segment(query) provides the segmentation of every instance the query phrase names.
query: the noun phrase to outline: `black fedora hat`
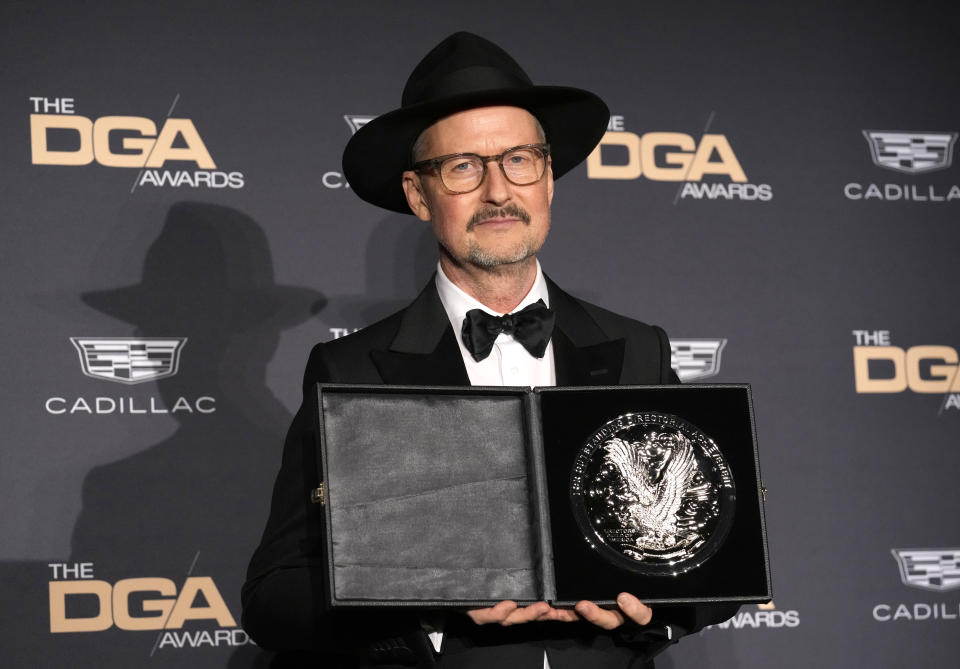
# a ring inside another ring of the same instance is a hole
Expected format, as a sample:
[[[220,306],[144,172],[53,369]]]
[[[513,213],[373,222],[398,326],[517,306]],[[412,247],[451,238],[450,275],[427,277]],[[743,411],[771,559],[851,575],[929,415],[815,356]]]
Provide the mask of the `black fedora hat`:
[[[558,178],[582,161],[595,147],[604,134],[609,118],[609,109],[597,95],[581,89],[555,86],[536,86],[511,56],[493,42],[467,32],[458,32],[446,38],[426,55],[411,73],[404,89],[400,108],[375,118],[357,131],[346,146],[343,156],[343,172],[352,189],[364,200],[381,207],[402,213],[411,214],[401,184],[402,171],[410,168],[412,147],[420,133],[439,119],[461,110],[490,105],[506,105],[525,108],[539,120],[550,143],[554,178]]]

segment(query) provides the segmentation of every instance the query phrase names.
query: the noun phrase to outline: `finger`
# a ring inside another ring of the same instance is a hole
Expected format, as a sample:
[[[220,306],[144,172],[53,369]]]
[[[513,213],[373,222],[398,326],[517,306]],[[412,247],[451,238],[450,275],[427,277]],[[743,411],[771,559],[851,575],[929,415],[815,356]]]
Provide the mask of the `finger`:
[[[640,625],[645,625],[649,623],[652,618],[652,609],[634,596],[628,593],[620,593],[617,598],[617,603],[621,611],[630,619]]]
[[[541,621],[575,622],[581,619],[573,609],[562,609],[552,608],[536,620]]]
[[[589,601],[584,600],[577,603],[575,607],[576,613],[587,621],[604,629],[611,630],[623,624],[624,618],[622,614],[616,610],[610,610],[604,609]]]
[[[517,608],[508,615],[500,624],[506,626],[531,622],[537,620],[542,616],[547,614],[553,609],[545,602],[538,602],[526,607]]]
[[[493,623],[501,623],[513,612],[519,607],[516,603],[510,600],[506,600],[500,602],[493,607],[469,610],[468,615],[476,624],[481,625]]]

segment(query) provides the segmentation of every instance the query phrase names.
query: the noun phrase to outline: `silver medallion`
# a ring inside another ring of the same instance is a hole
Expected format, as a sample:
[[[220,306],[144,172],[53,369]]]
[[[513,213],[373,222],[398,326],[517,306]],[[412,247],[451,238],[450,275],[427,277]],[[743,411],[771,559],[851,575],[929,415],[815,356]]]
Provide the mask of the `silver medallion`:
[[[716,552],[725,539],[733,520],[735,501],[735,486],[729,466],[714,441],[692,424],[672,414],[643,412],[623,414],[603,425],[584,444],[574,461],[570,491],[576,520],[588,544],[611,562],[645,575],[678,575],[699,566]]]

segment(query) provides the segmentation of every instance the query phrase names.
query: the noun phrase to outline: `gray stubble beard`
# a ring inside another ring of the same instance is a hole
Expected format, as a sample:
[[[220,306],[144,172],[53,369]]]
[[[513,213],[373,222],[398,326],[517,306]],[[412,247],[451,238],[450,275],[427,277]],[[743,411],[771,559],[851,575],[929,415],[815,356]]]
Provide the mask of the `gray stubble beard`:
[[[508,255],[499,255],[488,252],[475,243],[470,246],[467,259],[469,263],[477,267],[488,269],[519,263],[536,255],[540,248],[531,243],[532,240],[523,240],[522,244],[512,253]],[[512,217],[520,219],[526,227],[530,226],[531,217],[525,210],[515,204],[510,204],[504,207],[488,207],[475,213],[467,225],[467,231],[471,230],[482,221],[488,218],[501,217]]]
[[[539,248],[531,248],[530,243],[525,243],[509,255],[503,255],[490,253],[476,245],[471,245],[468,255],[468,261],[475,266],[486,269],[490,269],[501,266],[519,263],[535,255],[539,250]]]

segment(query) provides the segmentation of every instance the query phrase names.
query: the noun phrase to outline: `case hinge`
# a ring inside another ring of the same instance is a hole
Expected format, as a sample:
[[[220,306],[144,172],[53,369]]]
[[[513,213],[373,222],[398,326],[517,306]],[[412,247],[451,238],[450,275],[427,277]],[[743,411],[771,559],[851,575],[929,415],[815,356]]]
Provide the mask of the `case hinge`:
[[[311,491],[311,502],[315,504],[325,505],[325,487],[323,482],[321,482],[318,487]]]

